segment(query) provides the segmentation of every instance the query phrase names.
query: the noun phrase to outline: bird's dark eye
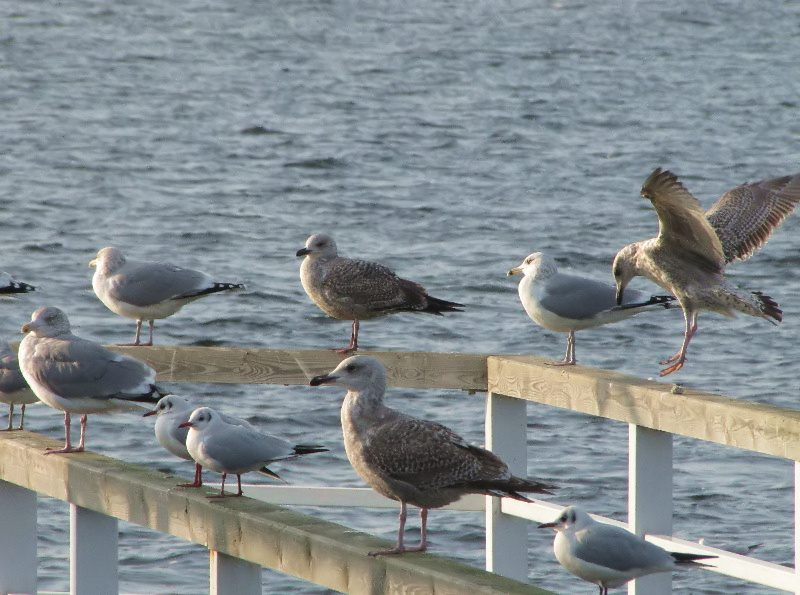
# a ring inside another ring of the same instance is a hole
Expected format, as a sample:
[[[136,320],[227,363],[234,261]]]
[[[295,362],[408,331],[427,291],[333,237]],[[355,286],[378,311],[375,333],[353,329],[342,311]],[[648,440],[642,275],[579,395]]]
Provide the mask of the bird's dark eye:
[[[345,369],[346,371],[351,372],[355,371],[356,367],[356,365],[354,364],[348,364]]]

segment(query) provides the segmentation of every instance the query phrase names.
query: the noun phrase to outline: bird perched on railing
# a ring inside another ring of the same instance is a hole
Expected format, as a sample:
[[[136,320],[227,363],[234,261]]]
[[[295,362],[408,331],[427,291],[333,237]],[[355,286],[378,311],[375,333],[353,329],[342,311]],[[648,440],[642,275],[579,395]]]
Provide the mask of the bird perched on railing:
[[[568,333],[566,353],[563,360],[549,363],[553,365],[576,365],[575,346],[575,331],[582,330],[624,320],[642,312],[677,307],[674,296],[658,295],[649,296],[643,292],[628,290],[621,305],[616,304],[616,288],[611,284],[559,272],[555,260],[550,256],[541,252],[535,252],[526,257],[520,265],[509,270],[507,275],[524,274],[518,285],[519,297],[528,316],[538,325],[549,330]]]
[[[0,402],[9,404],[9,417],[6,432],[13,429],[12,423],[15,403],[21,405],[21,412],[18,429],[24,429],[24,420],[26,405],[37,402],[38,398],[30,389],[21,372],[17,355],[6,342],[0,345]]]
[[[136,320],[136,329],[133,345],[153,345],[154,320],[169,317],[189,303],[215,293],[246,288],[243,284],[217,281],[205,273],[162,262],[128,260],[120,249],[113,247],[105,247],[98,251],[96,258],[89,262],[89,266],[95,268],[92,280],[92,287],[97,296],[107,308],[118,315]],[[143,320],[149,322],[149,340],[141,344],[140,337]]]
[[[84,451],[87,414],[109,412],[114,410],[137,408],[136,403],[156,403],[162,394],[155,384],[156,372],[146,364],[132,357],[114,352],[97,343],[72,334],[67,314],[55,307],[42,307],[33,312],[30,322],[22,326],[22,332],[26,334],[20,344],[18,355],[22,374],[37,397],[48,406],[63,411],[65,415],[65,445],[62,449],[48,450],[46,454],[79,452]],[[82,413],[79,446],[73,448],[70,438],[70,413]]]
[[[556,531],[553,548],[557,560],[566,570],[585,581],[598,585],[600,595],[607,595],[608,589],[620,586],[636,578],[654,573],[670,571],[679,565],[703,566],[696,561],[717,557],[712,555],[669,552],[622,528],[596,521],[578,506],[566,507],[555,521],[541,524],[538,528],[550,528]]]
[[[358,349],[359,321],[401,312],[418,312],[439,315],[445,312],[460,312],[464,305],[430,296],[420,284],[399,277],[388,267],[374,262],[347,258],[338,255],[337,245],[331,236],[316,233],[306,240],[305,247],[297,251],[296,256],[304,258],[300,268],[300,278],[304,289],[313,302],[326,314],[336,319],[353,321],[350,343],[347,347],[335,350],[341,353],[351,353]]]
[[[283,439],[259,432],[250,425],[234,425],[225,422],[222,415],[207,406],[193,410],[188,421],[179,424],[178,428],[188,428],[186,447],[190,455],[199,465],[222,474],[222,481],[220,493],[209,498],[223,498],[227,496],[224,491],[225,481],[228,474],[235,474],[237,478],[238,490],[233,496],[242,496],[241,475],[249,471],[258,471],[272,478],[282,479],[266,466],[270,463],[289,460],[303,455],[329,451],[320,445],[294,445]]]
[[[735,260],[748,258],[767,241],[774,230],[795,208],[800,200],[800,174],[765,180],[738,186],[726,192],[705,213],[698,201],[682,184],[672,172],[657,167],[646,179],[640,193],[652,202],[659,219],[659,233],[657,237],[627,245],[618,252],[614,260],[612,270],[617,285],[617,303],[623,303],[626,286],[636,275],[646,276],[675,296],[683,309],[685,327],[683,343],[675,354],[660,363],[668,366],[660,371],[661,376],[680,370],[684,365],[688,346],[697,329],[697,320],[701,310],[709,310],[731,317],[738,311],[773,322],[782,320],[782,311],[772,298],[760,292],[743,291],[729,283],[724,274],[726,265]]]
[[[188,484],[179,484],[179,487],[202,487],[202,466],[194,461],[186,447],[186,439],[189,431],[189,427],[180,427],[184,422],[188,421],[193,410],[198,408],[180,395],[168,394],[160,399],[154,409],[144,413],[142,417],[157,416],[154,426],[155,435],[159,444],[171,453],[182,459],[195,462],[195,474],[193,482]],[[228,424],[252,427],[248,421],[219,413],[223,420]]]
[[[348,388],[341,410],[341,418],[346,454],[355,471],[376,491],[386,497],[401,502],[397,543],[393,548],[371,552],[370,555],[396,554],[427,550],[427,515],[429,509],[444,506],[471,492],[531,502],[521,492],[548,493],[554,486],[512,475],[506,464],[490,451],[467,443],[463,438],[442,424],[413,417],[387,407],[383,402],[386,383],[385,368],[379,360],[366,356],[353,356],[344,360],[331,373],[314,377],[310,385],[334,384]],[[421,536],[418,546],[407,547],[404,543],[404,530],[407,514],[407,503],[420,508]]]

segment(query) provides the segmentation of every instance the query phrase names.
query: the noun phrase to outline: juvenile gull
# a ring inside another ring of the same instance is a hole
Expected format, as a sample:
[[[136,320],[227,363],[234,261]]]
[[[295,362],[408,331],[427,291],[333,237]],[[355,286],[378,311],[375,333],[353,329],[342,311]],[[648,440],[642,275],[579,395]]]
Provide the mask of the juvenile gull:
[[[14,280],[8,272],[0,272],[0,295],[16,294],[30,292],[35,290],[34,286],[27,283]]]
[[[38,398],[30,389],[21,372],[18,359],[16,354],[6,342],[0,345],[0,402],[9,404],[9,416],[7,430],[12,430],[12,423],[15,404],[21,404],[21,413],[18,430],[24,429],[24,418],[26,405],[37,402]]]
[[[442,507],[471,492],[531,502],[521,492],[549,493],[554,486],[513,476],[505,463],[490,451],[470,444],[444,425],[412,417],[385,406],[383,400],[386,385],[385,368],[377,359],[366,356],[353,356],[344,360],[330,374],[313,377],[310,385],[335,384],[345,387],[347,391],[341,410],[341,418],[346,454],[352,466],[365,482],[383,496],[400,502],[399,530],[396,547],[369,553],[375,555],[422,551],[427,549],[426,525],[428,509]],[[418,546],[404,546],[404,529],[407,513],[407,503],[420,508],[421,536]]]
[[[194,461],[186,447],[186,439],[189,431],[189,427],[180,427],[184,422],[188,421],[192,411],[197,407],[182,397],[172,393],[161,398],[153,409],[143,414],[144,417],[155,415],[157,416],[154,426],[154,431],[159,444],[174,455],[185,460]],[[179,487],[202,487],[202,467],[199,463],[195,463],[195,474],[193,482],[188,484],[179,484]],[[251,426],[247,421],[219,413],[223,420],[229,424]]]
[[[313,302],[326,314],[337,319],[353,321],[350,344],[345,348],[336,350],[342,353],[349,353],[358,350],[359,321],[400,312],[419,312],[440,315],[444,312],[460,312],[463,305],[430,296],[422,285],[399,277],[389,268],[375,262],[339,257],[334,238],[324,234],[314,234],[306,240],[305,247],[297,251],[296,256],[304,258],[300,268],[300,277],[304,289]]]
[[[64,449],[48,450],[48,454],[78,452],[84,451],[87,414],[106,412],[118,409],[136,408],[135,402],[154,403],[161,397],[155,383],[155,371],[141,361],[114,352],[97,343],[75,336],[71,331],[67,314],[55,307],[41,307],[32,314],[31,321],[22,327],[22,332],[26,334],[19,346],[19,360],[22,374],[37,397],[50,407],[64,411],[66,439]],[[70,439],[70,413],[82,413],[79,447],[72,447]]]
[[[526,257],[520,265],[509,270],[508,275],[524,274],[518,285],[519,297],[527,314],[536,324],[551,331],[568,333],[566,353],[563,360],[549,363],[553,365],[576,365],[575,348],[575,331],[582,330],[624,320],[644,311],[667,309],[675,303],[674,296],[664,295],[648,296],[642,292],[630,290],[626,293],[622,305],[617,305],[615,287],[611,284],[559,272],[555,260],[547,254],[536,252]]]
[[[703,566],[695,561],[712,558],[716,556],[682,553],[671,553],[620,527],[598,522],[577,506],[569,506],[563,510],[559,518],[552,522],[540,524],[538,528],[553,528],[556,532],[553,548],[558,562],[569,572],[586,581],[598,585],[600,595],[607,595],[608,589],[620,586],[638,577],[659,572],[671,571],[678,565]]]
[[[773,231],[793,210],[800,199],[800,174],[740,185],[724,193],[705,213],[697,199],[688,192],[672,172],[656,168],[643,184],[641,195],[651,200],[659,219],[659,233],[657,237],[627,245],[615,257],[612,270],[616,282],[618,303],[622,303],[626,286],[637,275],[646,276],[674,295],[682,307],[685,320],[684,340],[678,352],[661,363],[669,366],[661,370],[661,377],[679,370],[684,366],[688,346],[697,329],[697,319],[701,310],[710,310],[732,318],[737,311],[753,316],[780,321],[783,315],[777,303],[770,297],[759,292],[749,292],[738,289],[727,281],[724,274],[725,266],[734,260],[747,258],[767,241]]]
[[[245,288],[243,284],[216,281],[206,273],[161,262],[128,260],[118,248],[104,247],[88,265],[96,269],[92,279],[93,290],[106,307],[118,315],[136,320],[136,330],[133,345],[153,345],[154,320],[168,317],[174,314],[187,304],[202,297],[218,292]],[[143,320],[149,322],[149,340],[145,343],[139,343]]]
[[[235,496],[242,496],[241,474],[250,471],[259,471],[273,478],[281,478],[265,466],[269,463],[292,459],[302,455],[328,451],[328,449],[317,445],[292,445],[287,441],[277,437],[259,432],[251,427],[226,423],[218,412],[208,407],[201,407],[193,411],[188,421],[179,424],[179,428],[190,428],[186,440],[186,449],[199,465],[223,474],[220,493],[210,498],[225,498],[224,487],[226,476],[231,472],[237,476],[238,490]]]

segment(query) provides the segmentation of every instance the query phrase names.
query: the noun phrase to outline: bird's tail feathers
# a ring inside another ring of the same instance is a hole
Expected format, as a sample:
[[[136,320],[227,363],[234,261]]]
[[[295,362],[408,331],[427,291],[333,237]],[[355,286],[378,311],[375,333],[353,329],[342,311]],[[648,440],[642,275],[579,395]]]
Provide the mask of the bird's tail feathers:
[[[145,393],[131,394],[123,394],[115,395],[115,397],[129,401],[145,403],[156,403],[164,396],[168,395],[170,393],[161,389],[156,384],[149,384],[149,392]]]
[[[444,300],[430,296],[426,296],[426,304],[425,308],[421,310],[423,312],[438,315],[442,315],[443,312],[462,312],[465,305],[458,303]]]
[[[538,493],[552,495],[552,490],[557,489],[557,486],[513,476],[509,479],[483,480],[470,481],[467,485],[471,488],[484,491],[488,495],[503,497],[507,497],[526,502],[532,501],[519,492],[532,493]]]
[[[286,483],[286,481],[282,479],[279,475],[265,466],[257,470],[258,472],[266,476],[277,480],[281,482]]]
[[[772,298],[760,292],[753,292],[758,304],[763,317],[773,319],[779,322],[782,320],[782,311],[776,301]]]
[[[694,554],[688,553],[677,552],[673,552],[669,555],[671,555],[677,564],[684,564],[688,565],[692,564],[701,565],[703,564],[697,562],[701,560],[717,558],[717,556],[713,555]]]
[[[294,445],[294,451],[296,455],[302,455],[315,453],[322,452],[329,452],[329,449],[318,445]]]

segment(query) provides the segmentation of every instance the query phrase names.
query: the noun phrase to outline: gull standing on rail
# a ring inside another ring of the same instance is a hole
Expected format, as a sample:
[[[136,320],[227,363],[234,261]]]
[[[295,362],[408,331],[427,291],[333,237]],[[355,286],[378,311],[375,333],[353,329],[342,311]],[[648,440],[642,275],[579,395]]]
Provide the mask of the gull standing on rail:
[[[11,431],[15,403],[21,405],[21,413],[18,430],[24,429],[24,417],[27,404],[35,403],[39,400],[29,387],[21,372],[17,355],[6,342],[0,345],[0,402],[9,404],[9,416],[7,429],[1,431]]]
[[[27,283],[14,280],[8,272],[0,272],[0,295],[10,295],[30,292],[35,290],[34,286]]]
[[[576,365],[574,332],[624,320],[645,311],[666,309],[677,305],[673,296],[667,295],[648,296],[642,292],[631,290],[627,292],[621,305],[616,304],[616,290],[613,285],[582,277],[559,272],[555,260],[546,253],[536,252],[526,257],[520,265],[509,270],[507,276],[523,274],[518,286],[519,297],[528,316],[538,325],[548,330],[568,333],[566,353],[562,361],[547,362],[551,365]]]
[[[305,247],[297,251],[296,256],[304,258],[300,268],[300,277],[304,290],[316,305],[329,316],[342,320],[353,320],[350,344],[345,348],[335,350],[341,353],[351,353],[358,349],[359,321],[400,312],[419,312],[440,315],[444,312],[460,312],[463,305],[430,296],[424,287],[415,282],[400,278],[391,269],[378,263],[338,256],[337,246],[332,237],[324,234],[314,234],[306,240]]]
[[[266,467],[269,463],[297,458],[302,455],[329,451],[320,445],[294,445],[283,439],[259,432],[251,426],[233,425],[225,422],[222,415],[209,407],[201,407],[194,410],[187,421],[180,424],[178,428],[189,428],[185,445],[190,455],[199,465],[222,474],[222,481],[220,493],[209,498],[223,498],[229,496],[224,493],[225,478],[231,473],[237,475],[238,491],[232,496],[242,496],[241,475],[249,471],[258,471],[270,477],[281,480],[278,475]]]
[[[726,264],[738,259],[745,260],[766,242],[775,228],[793,211],[800,199],[800,174],[740,185],[724,193],[709,210],[704,212],[697,199],[689,193],[673,173],[657,167],[643,183],[641,194],[652,202],[659,219],[659,233],[657,237],[627,245],[618,252],[614,260],[612,270],[617,285],[617,303],[623,303],[625,288],[635,276],[644,275],[674,295],[682,307],[685,320],[684,340],[679,351],[661,363],[669,366],[661,370],[661,377],[679,370],[684,366],[688,346],[697,329],[697,318],[702,309],[733,317],[736,311],[771,321],[782,320],[782,311],[772,298],[760,292],[749,292],[738,289],[726,280],[724,273]]]
[[[188,484],[179,484],[179,487],[202,487],[202,465],[194,461],[186,446],[186,440],[190,428],[181,425],[188,421],[192,412],[197,406],[181,396],[173,394],[168,394],[160,399],[153,410],[145,412],[142,417],[157,416],[154,426],[155,435],[159,444],[172,454],[185,460],[195,462],[195,474],[193,482]],[[252,427],[247,421],[220,413],[221,418],[228,424]]]
[[[66,441],[63,449],[48,450],[46,454],[79,452],[84,451],[87,414],[108,412],[113,410],[137,408],[136,402],[155,403],[162,396],[155,384],[155,370],[139,360],[112,351],[97,343],[75,336],[71,331],[67,314],[55,307],[41,307],[33,313],[30,321],[20,329],[27,335],[21,341],[18,354],[22,374],[37,397],[47,405],[64,412]],[[70,438],[70,413],[82,413],[79,446],[73,448]]]
[[[476,493],[531,502],[519,492],[548,493],[555,486],[513,476],[505,463],[490,451],[471,444],[442,424],[412,417],[383,405],[383,399],[386,385],[385,368],[379,360],[366,356],[351,356],[343,361],[329,374],[313,377],[310,385],[335,384],[348,389],[340,411],[346,454],[352,466],[365,482],[383,496],[401,503],[397,544],[391,549],[370,552],[371,556],[427,550],[427,516],[429,508],[439,508],[457,500],[465,494]],[[404,545],[404,530],[407,514],[407,503],[420,508],[421,534],[419,545],[410,547]]]
[[[608,589],[620,586],[638,577],[660,572],[672,571],[677,565],[703,566],[696,561],[713,558],[717,556],[685,553],[671,553],[620,527],[595,521],[590,515],[577,506],[568,506],[554,522],[540,524],[538,528],[553,528],[556,532],[553,547],[558,562],[569,572],[582,579],[599,586],[599,595],[607,595]]]
[[[92,287],[97,296],[107,308],[118,315],[136,320],[136,330],[133,345],[153,345],[154,319],[163,319],[176,313],[186,304],[214,293],[245,288],[243,284],[216,281],[206,273],[161,262],[128,260],[120,249],[113,247],[105,247],[98,251],[96,258],[89,262],[89,266],[95,268],[92,280]],[[145,343],[139,342],[143,320],[149,322],[149,340]]]

